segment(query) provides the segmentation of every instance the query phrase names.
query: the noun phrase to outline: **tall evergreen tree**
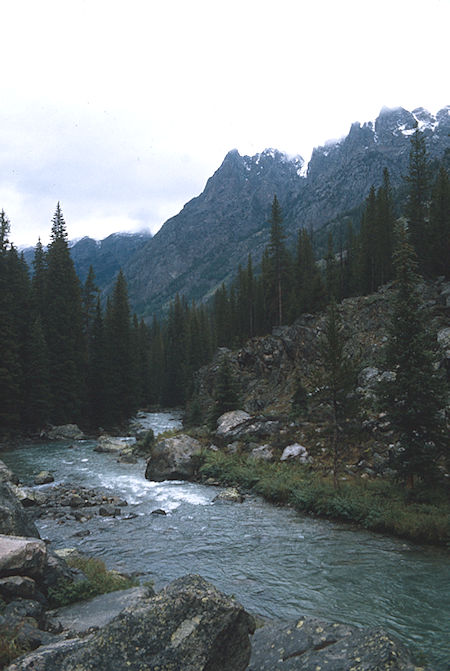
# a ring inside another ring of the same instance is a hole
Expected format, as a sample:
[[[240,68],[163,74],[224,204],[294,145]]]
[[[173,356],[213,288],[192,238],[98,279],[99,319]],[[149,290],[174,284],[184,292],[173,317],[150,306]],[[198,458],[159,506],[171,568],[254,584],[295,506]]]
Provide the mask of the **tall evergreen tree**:
[[[0,353],[0,433],[5,433],[18,428],[20,420],[21,390],[20,385],[22,372],[19,351],[19,345],[13,313],[13,305],[14,299],[10,289],[10,266],[9,261],[10,245],[9,241],[10,223],[3,209],[0,214]]]
[[[84,400],[85,386],[85,355],[80,284],[69,252],[67,231],[59,202],[52,220],[51,240],[47,254],[47,275],[44,323],[45,335],[48,348],[50,365],[50,384],[53,404],[52,419],[53,423],[66,423],[72,421],[79,421]]]
[[[420,271],[426,273],[430,271],[429,252],[429,210],[431,186],[431,172],[425,138],[417,126],[415,131],[411,138],[411,143],[409,161],[409,170],[407,178],[408,190],[408,196],[406,214],[411,243],[416,253]]]
[[[388,328],[388,341],[386,347],[386,366],[395,373],[395,380],[383,384],[380,390],[381,403],[399,437],[400,447],[397,462],[398,471],[412,487],[416,476],[430,483],[436,476],[436,460],[449,446],[445,433],[441,411],[446,402],[446,392],[444,382],[435,369],[434,337],[430,330],[430,317],[420,295],[416,256],[408,238],[405,226],[400,225],[397,232],[398,239],[394,260],[396,274],[395,289],[392,301],[392,313]]]
[[[281,325],[283,322],[284,314],[283,310],[285,298],[285,291],[289,265],[287,250],[285,244],[285,235],[283,227],[283,219],[280,205],[276,195],[275,195],[272,203],[270,223],[271,224],[270,237],[268,248],[270,299],[270,303],[273,307],[273,324]]]
[[[27,427],[35,430],[44,427],[50,419],[52,406],[51,401],[49,370],[49,360],[48,351],[40,316],[38,315],[34,320],[31,328],[27,351],[27,384],[25,388],[25,400],[26,410],[25,417]]]
[[[449,176],[444,166],[441,166],[433,189],[430,211],[430,268],[433,275],[443,275],[450,278],[450,183]]]
[[[109,424],[117,424],[129,418],[137,408],[136,385],[134,358],[135,354],[133,349],[134,341],[132,335],[132,325],[126,280],[121,269],[116,280],[111,298],[107,306],[105,318],[105,333],[107,357],[108,402]]]

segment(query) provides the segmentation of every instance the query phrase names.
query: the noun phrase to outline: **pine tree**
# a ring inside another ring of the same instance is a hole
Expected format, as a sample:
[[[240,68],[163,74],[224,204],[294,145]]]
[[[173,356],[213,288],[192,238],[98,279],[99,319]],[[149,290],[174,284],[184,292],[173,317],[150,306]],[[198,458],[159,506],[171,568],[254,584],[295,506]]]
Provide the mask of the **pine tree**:
[[[450,182],[448,174],[444,167],[441,165],[433,190],[430,211],[430,267],[432,275],[443,275],[450,279]]]
[[[128,298],[127,284],[122,270],[120,270],[115,283],[110,301],[108,302],[105,319],[105,335],[107,355],[106,371],[108,388],[108,408],[107,406],[109,424],[119,424],[130,417],[137,408],[137,399],[135,385],[136,381],[134,361],[135,353],[133,349],[132,324]]]
[[[89,351],[87,382],[87,418],[89,425],[96,428],[106,426],[110,418],[108,410],[108,382],[107,369],[108,363],[106,338],[103,317],[99,298],[97,298],[96,311],[95,317],[89,332],[89,336],[88,353]]]
[[[287,250],[285,244],[285,234],[283,228],[283,221],[281,209],[276,194],[272,202],[270,224],[271,224],[270,237],[268,248],[268,268],[269,302],[273,311],[272,324],[281,325],[283,322],[284,314],[283,309],[285,298],[285,292],[289,268],[289,263]]]
[[[83,334],[83,326],[80,284],[69,252],[67,231],[59,202],[52,221],[51,242],[48,248],[47,257],[45,312],[43,322],[46,342],[48,347],[50,366],[50,384],[53,404],[52,419],[53,423],[63,423],[79,421],[84,400],[85,386],[85,342]]]
[[[163,397],[163,403],[170,407],[180,406],[184,404],[187,394],[187,382],[188,378],[187,371],[188,367],[187,348],[187,334],[186,305],[179,295],[177,294],[169,310],[164,338],[165,366]]]
[[[49,359],[47,346],[40,317],[38,315],[32,324],[27,352],[27,381],[25,397],[26,411],[26,423],[28,427],[34,430],[44,427],[50,419],[51,409],[51,401],[49,371]]]
[[[409,162],[409,171],[406,180],[408,184],[408,197],[406,209],[406,214],[411,243],[417,256],[420,271],[426,273],[430,271],[429,248],[429,211],[431,184],[431,170],[424,135],[417,127],[411,138],[411,142]]]
[[[10,272],[9,257],[10,245],[9,241],[10,223],[3,209],[0,215],[0,353],[0,433],[5,433],[18,428],[20,420],[21,390],[20,386],[22,372],[19,351],[19,346],[13,312],[13,306],[14,298],[10,290]]]
[[[446,392],[443,380],[435,369],[434,338],[430,330],[430,317],[420,296],[416,257],[404,225],[399,225],[397,232],[398,240],[394,256],[396,276],[386,348],[386,366],[395,373],[395,379],[382,385],[380,392],[381,403],[399,437],[400,450],[396,461],[399,474],[413,487],[416,476],[429,483],[436,478],[436,460],[448,446],[445,435],[441,411],[446,402]]]
[[[47,283],[47,263],[46,254],[40,239],[39,237],[35,250],[33,262],[33,272],[31,284],[31,295],[33,314],[40,317],[41,321],[44,319],[46,310],[45,307],[46,303]]]
[[[218,418],[225,413],[237,409],[240,401],[237,386],[237,382],[232,370],[230,363],[227,356],[222,355],[215,380],[213,404],[209,414],[209,423],[212,429],[216,428]]]

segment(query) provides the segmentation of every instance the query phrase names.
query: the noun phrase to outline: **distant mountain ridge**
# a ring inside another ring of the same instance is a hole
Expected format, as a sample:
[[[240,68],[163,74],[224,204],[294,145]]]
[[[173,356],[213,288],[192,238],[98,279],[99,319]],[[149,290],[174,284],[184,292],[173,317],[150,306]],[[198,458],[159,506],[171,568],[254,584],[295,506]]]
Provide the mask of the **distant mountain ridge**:
[[[96,275],[96,282],[101,290],[113,281],[121,267],[126,265],[129,260],[152,236],[148,230],[137,233],[114,233],[99,241],[87,236],[69,243],[70,251],[78,277],[84,282],[92,265]],[[29,266],[31,269],[34,256],[34,248],[27,248],[22,251]]]
[[[124,269],[133,308],[147,317],[164,309],[178,291],[188,299],[205,300],[223,282],[234,276],[240,263],[246,265],[249,252],[257,264],[268,240],[270,207],[275,193],[282,208],[286,233],[293,238],[301,227],[317,231],[356,212],[367,196],[371,186],[381,184],[383,169],[388,167],[393,188],[401,188],[408,170],[410,138],[417,123],[425,135],[430,158],[437,161],[446,158],[450,163],[450,105],[433,116],[422,107],[410,112],[402,108],[390,109],[383,108],[375,122],[353,123],[346,137],[314,150],[307,169],[300,157],[291,158],[274,149],[268,149],[254,156],[241,156],[237,150],[230,151],[217,171],[208,179],[204,191],[185,205],[179,214],[166,221],[158,233],[130,258]]]
[[[353,122],[347,136],[314,149],[308,166],[300,156],[290,157],[275,149],[267,149],[253,156],[241,156],[236,149],[229,151],[220,166],[208,180],[202,193],[190,200],[177,215],[167,220],[153,237],[148,233],[111,235],[99,242],[86,237],[73,244],[71,252],[78,275],[83,282],[91,264],[95,269],[97,283],[105,296],[110,292],[119,268],[123,269],[127,281],[132,309],[147,319],[164,311],[177,292],[192,300],[201,301],[209,298],[223,282],[227,282],[236,274],[239,264],[246,265],[249,252],[256,266],[269,239],[269,219],[272,200],[275,193],[281,205],[286,233],[292,242],[301,227],[315,232],[316,243],[325,240],[328,228],[344,223],[348,217],[358,226],[363,203],[372,185],[379,187],[385,166],[389,171],[392,185],[401,200],[405,187],[404,178],[408,171],[410,138],[417,124],[424,134],[430,159],[436,162],[443,160],[450,170],[450,106],[446,106],[434,116],[422,107],[409,112],[405,108],[382,109],[376,120],[364,123]],[[31,263],[34,250],[25,250],[25,257]]]

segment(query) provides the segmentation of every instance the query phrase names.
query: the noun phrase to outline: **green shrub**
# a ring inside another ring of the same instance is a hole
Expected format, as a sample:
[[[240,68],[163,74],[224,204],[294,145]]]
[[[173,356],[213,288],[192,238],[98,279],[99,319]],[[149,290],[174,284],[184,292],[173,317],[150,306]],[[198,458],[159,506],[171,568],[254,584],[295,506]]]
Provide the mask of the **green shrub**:
[[[58,582],[57,587],[49,589],[49,599],[52,607],[57,607],[69,604],[78,601],[90,599],[98,595],[110,592],[129,588],[138,584],[137,580],[124,576],[113,570],[107,570],[104,562],[97,558],[89,558],[78,556],[68,558],[67,562],[70,567],[81,570],[85,577],[85,579],[77,581],[63,580]]]

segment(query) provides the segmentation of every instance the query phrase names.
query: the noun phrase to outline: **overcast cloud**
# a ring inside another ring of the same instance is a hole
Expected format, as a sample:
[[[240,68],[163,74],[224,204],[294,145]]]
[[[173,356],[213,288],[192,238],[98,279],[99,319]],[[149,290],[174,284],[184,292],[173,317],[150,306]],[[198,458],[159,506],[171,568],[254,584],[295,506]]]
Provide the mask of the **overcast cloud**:
[[[16,0],[1,7],[2,42],[0,124],[0,205],[11,220],[11,239],[16,245],[35,244],[39,235],[46,243],[56,202],[60,201],[71,238],[87,235],[100,239],[115,231],[149,228],[154,232],[202,189],[229,149],[236,148],[243,154],[253,154],[271,146],[308,160],[313,147],[347,133],[352,122],[375,119],[382,106],[427,107],[432,113],[448,104],[448,29],[450,22],[449,0],[408,1],[312,0],[227,0],[164,0]]]

